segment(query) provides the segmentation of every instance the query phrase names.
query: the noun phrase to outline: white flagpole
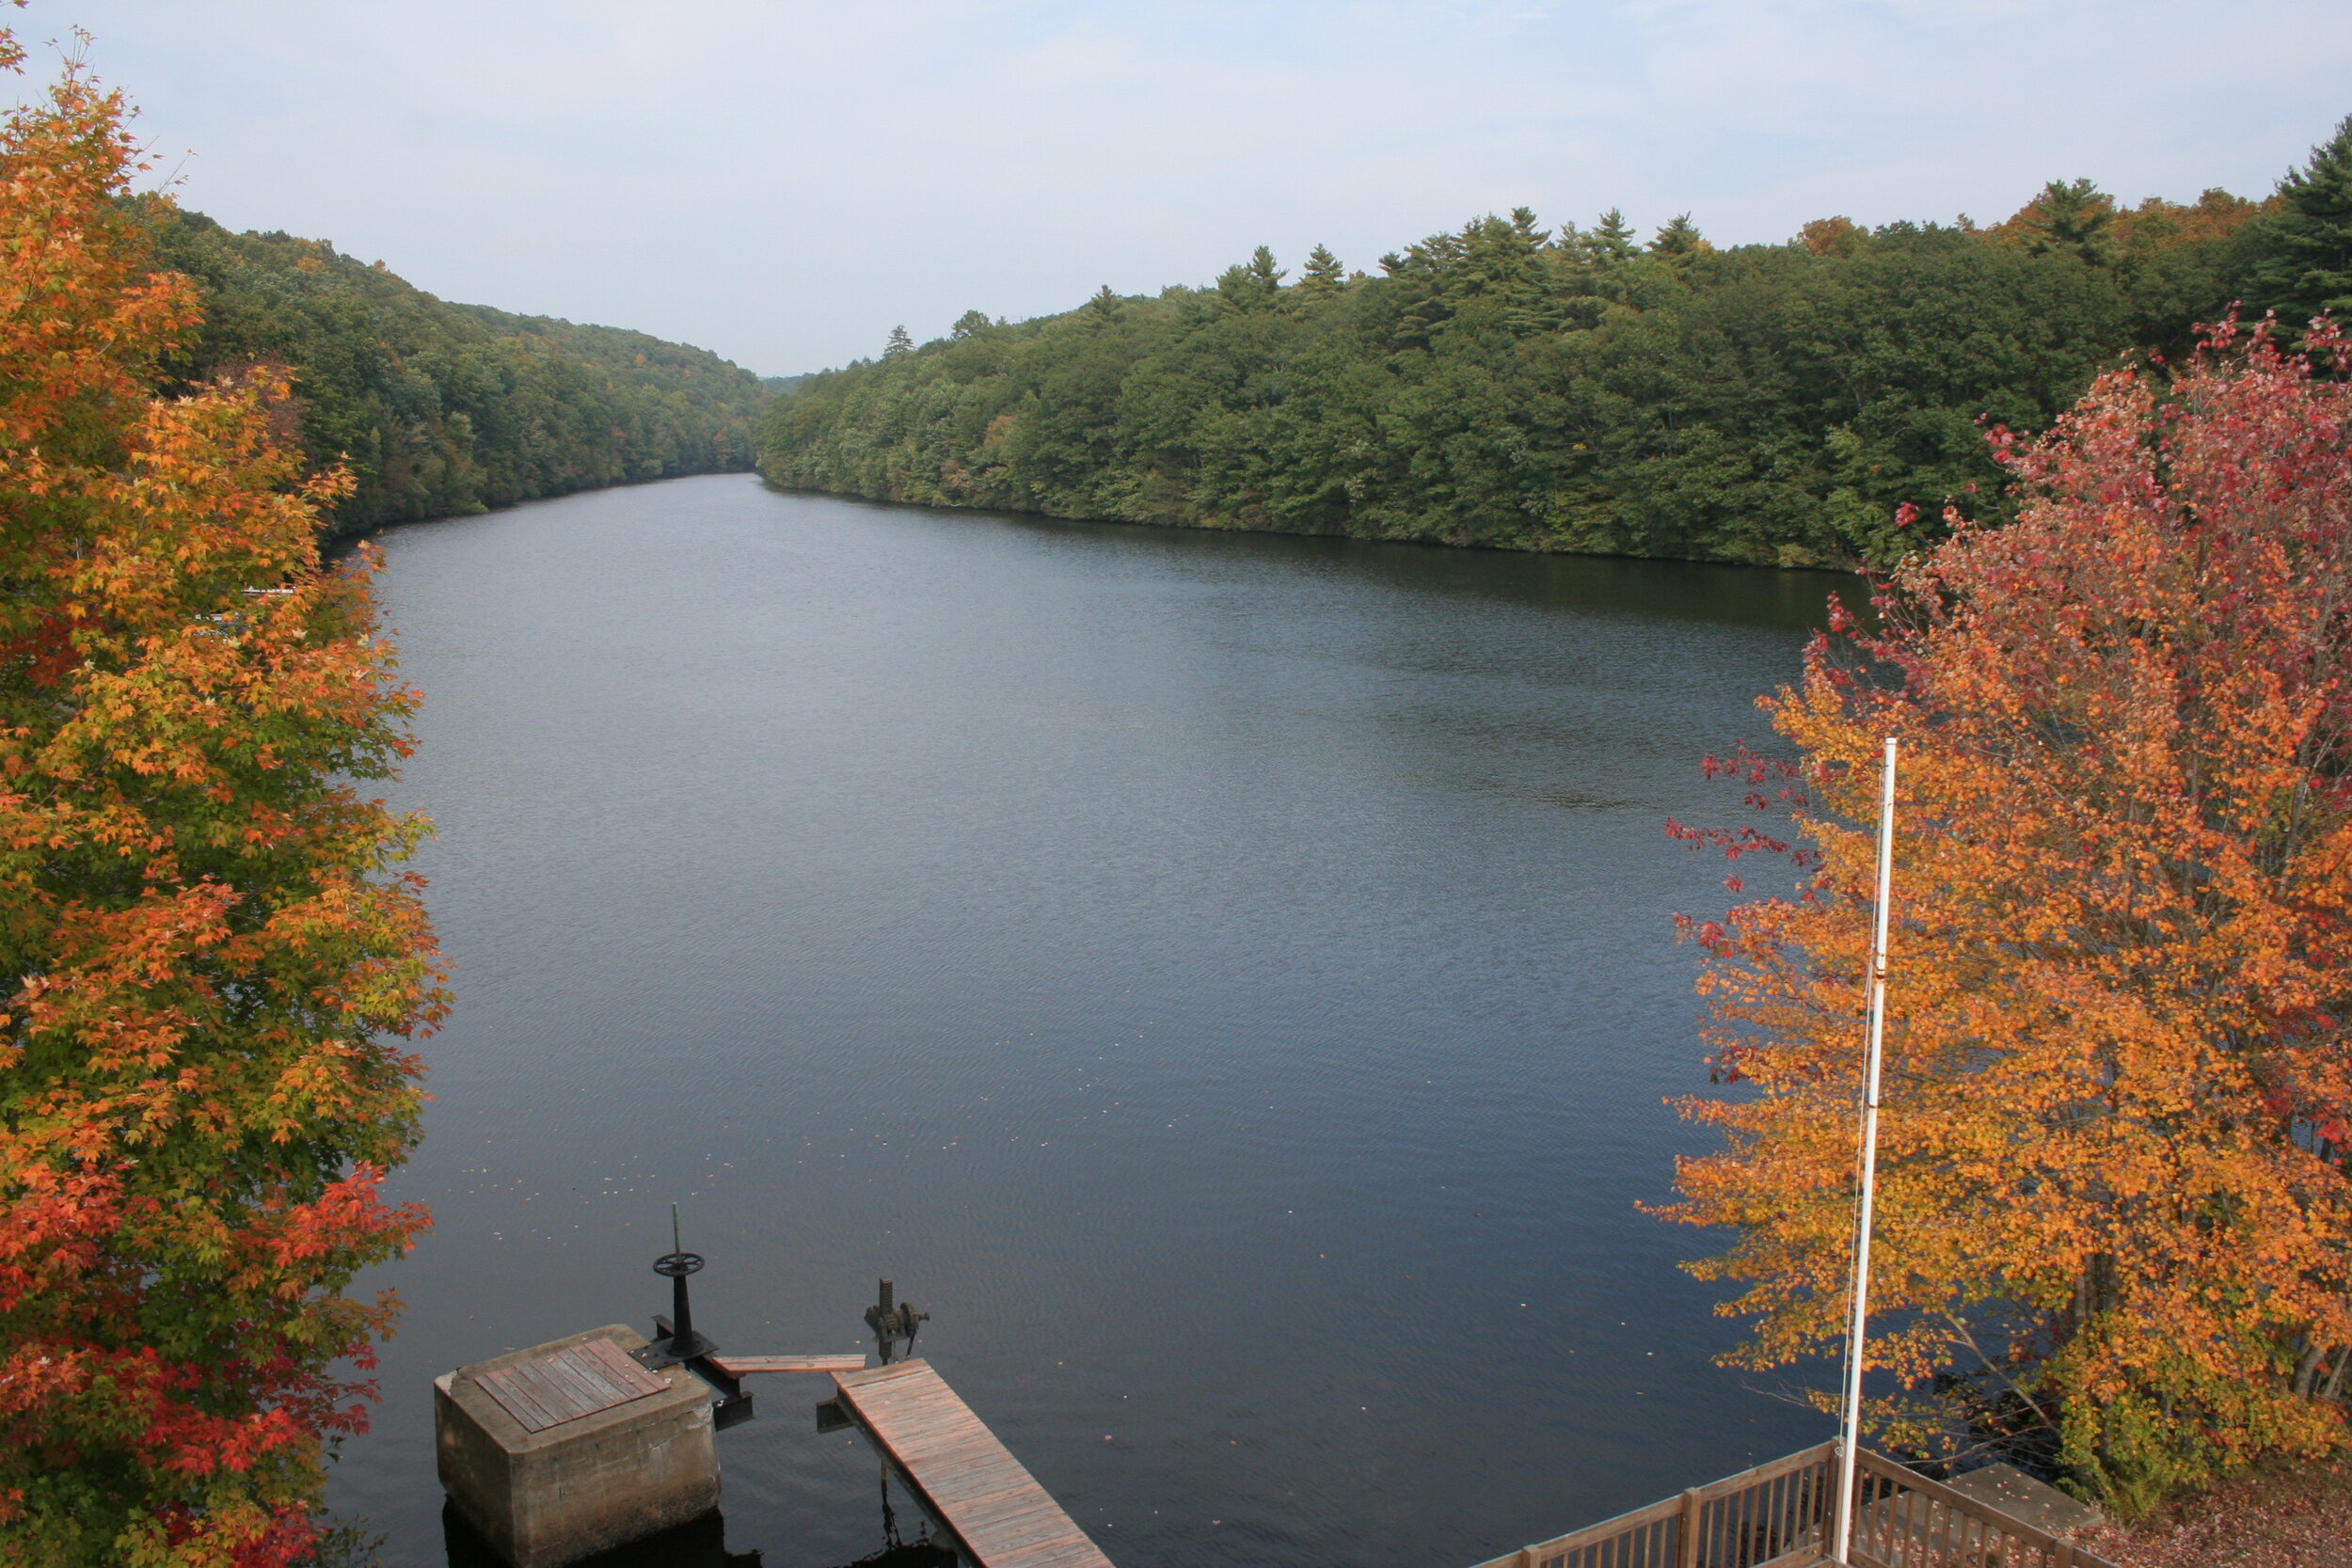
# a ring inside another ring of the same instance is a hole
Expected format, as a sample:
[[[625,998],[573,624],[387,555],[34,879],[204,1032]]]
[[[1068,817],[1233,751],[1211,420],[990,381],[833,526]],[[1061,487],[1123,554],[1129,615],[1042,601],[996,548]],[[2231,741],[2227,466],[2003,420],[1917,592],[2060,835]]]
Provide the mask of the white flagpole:
[[[1840,1461],[1833,1561],[1849,1565],[1862,1395],[1885,1002],[1898,742],[1890,736],[1883,742],[1883,763],[1877,851],[1877,891],[1868,986],[1868,1021],[1861,1131],[1861,1173]]]

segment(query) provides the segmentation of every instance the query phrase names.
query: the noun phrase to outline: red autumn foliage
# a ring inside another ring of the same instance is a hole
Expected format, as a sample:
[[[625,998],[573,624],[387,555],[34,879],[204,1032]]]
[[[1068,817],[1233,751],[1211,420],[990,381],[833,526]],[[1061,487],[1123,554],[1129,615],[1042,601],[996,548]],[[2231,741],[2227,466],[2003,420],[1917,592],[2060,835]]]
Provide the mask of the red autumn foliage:
[[[305,479],[272,430],[284,382],[266,374],[169,400],[150,395],[157,360],[199,318],[190,282],[151,270],[121,197],[135,163],[121,103],[72,65],[46,99],[0,122],[0,956],[12,989],[0,1002],[0,1563],[278,1565],[308,1552],[326,1443],[364,1424],[369,1345],[390,1329],[395,1303],[343,1295],[358,1268],[402,1254],[426,1216],[382,1201],[379,1183],[415,1138],[418,1063],[391,1041],[430,1026],[442,1003],[416,881],[393,869],[423,831],[352,784],[387,775],[405,751],[413,695],[392,679],[390,649],[373,635],[365,561],[346,569],[321,561],[319,506],[342,491],[340,476]],[[0,64],[22,53],[0,33]]]
[[[1872,883],[1875,765],[1883,735],[1903,737],[1890,1023],[1868,1359],[1911,1390],[1874,1408],[1883,1440],[1929,1450],[1999,1434],[2039,1445],[2083,1490],[2127,1513],[2269,1454],[2319,1454],[2342,1443],[2352,1338],[2352,407],[2341,339],[2320,323],[2300,357],[2230,325],[2170,384],[2118,371],[2042,438],[1995,433],[2022,507],[2013,526],[1979,530],[1963,519],[1886,584],[1878,630],[1846,618],[1810,649],[1803,684],[1764,701],[1775,729],[1797,748],[1809,801],[1791,801],[1797,833],[1820,855],[1792,897],[1750,902],[1697,931],[1715,1062],[1751,1091],[1684,1107],[1727,1136],[1722,1152],[1682,1163],[1676,1219],[1732,1228],[1738,1240],[1698,1272],[1745,1285],[1725,1309],[1757,1320],[1745,1364],[1841,1353],[1851,1230],[1860,1022]],[[1776,835],[1704,837],[1739,854]]]

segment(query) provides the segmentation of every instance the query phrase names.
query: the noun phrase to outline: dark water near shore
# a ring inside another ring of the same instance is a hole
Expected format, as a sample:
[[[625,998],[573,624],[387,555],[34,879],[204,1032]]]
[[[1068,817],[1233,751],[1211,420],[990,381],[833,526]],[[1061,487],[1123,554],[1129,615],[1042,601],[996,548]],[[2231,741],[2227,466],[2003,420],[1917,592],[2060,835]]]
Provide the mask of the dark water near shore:
[[[682,1204],[702,1327],[737,1352],[855,1350],[878,1274],[935,1313],[922,1350],[1122,1568],[1204,1563],[1456,1568],[1822,1438],[1827,1426],[1708,1362],[1734,1333],[1675,1264],[1708,1243],[1634,1210],[1665,1195],[1674,1153],[1704,1147],[1661,1102],[1704,1085],[1673,911],[1720,909],[1722,867],[1668,841],[1663,817],[1724,818],[1737,796],[1698,779],[1699,756],[1762,729],[1753,695],[1789,677],[1831,578],[1816,575],[1010,520],[780,495],[731,475],[601,493],[390,532],[383,597],[427,706],[400,799],[439,823],[423,863],[459,1006],[433,1042],[427,1141],[395,1192],[432,1204],[437,1228],[395,1270],[409,1325],[383,1355],[384,1405],[338,1468],[334,1504],[370,1518],[398,1568],[444,1562],[428,1380],[457,1363],[667,1307],[649,1265]],[[810,1421],[821,1378],[761,1381],[758,1420],[722,1435],[727,1544],[777,1568],[822,1568],[882,1544],[871,1453]]]

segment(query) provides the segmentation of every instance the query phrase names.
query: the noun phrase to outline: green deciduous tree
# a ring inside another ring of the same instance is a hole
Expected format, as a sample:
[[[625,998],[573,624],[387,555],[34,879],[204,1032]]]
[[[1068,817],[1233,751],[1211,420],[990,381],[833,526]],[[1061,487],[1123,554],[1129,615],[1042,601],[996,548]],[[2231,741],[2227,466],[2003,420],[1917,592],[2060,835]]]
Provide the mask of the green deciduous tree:
[[[354,532],[387,522],[453,514],[603,485],[749,467],[754,424],[767,396],[754,376],[714,355],[640,333],[444,302],[325,243],[277,233],[231,233],[200,214],[145,199],[135,208],[160,266],[187,276],[198,285],[205,320],[163,362],[167,385],[185,389],[257,365],[285,367],[298,394],[290,409],[312,466],[347,467],[355,484],[326,512],[336,531]]]

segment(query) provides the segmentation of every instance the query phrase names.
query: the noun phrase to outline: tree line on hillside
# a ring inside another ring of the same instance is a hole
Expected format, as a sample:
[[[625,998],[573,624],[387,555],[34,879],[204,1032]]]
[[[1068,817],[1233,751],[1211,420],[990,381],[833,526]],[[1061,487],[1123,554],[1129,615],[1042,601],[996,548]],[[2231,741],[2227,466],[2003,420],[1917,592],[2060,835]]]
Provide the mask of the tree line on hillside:
[[[277,233],[234,233],[201,214],[150,199],[137,204],[156,265],[197,280],[205,311],[199,330],[163,364],[166,388],[186,389],[255,365],[283,366],[293,376],[301,446],[313,467],[346,466],[357,483],[328,515],[334,531],[350,533],[385,523],[477,512],[516,501],[642,480],[752,467],[757,415],[770,395],[755,376],[708,352],[636,332],[446,302],[323,242]]]
[[[1882,563],[1902,553],[1905,502],[1932,522],[1948,499],[1996,512],[2000,475],[1987,450],[1986,425],[2042,430],[2122,355],[2176,358],[2237,300],[2294,322],[2352,303],[2352,119],[2270,198],[2258,203],[2212,189],[2194,202],[2122,206],[2087,181],[2056,182],[2000,225],[1814,221],[1791,243],[1716,248],[1683,216],[1641,244],[1617,213],[1548,231],[1527,209],[1484,217],[1381,259],[1378,277],[1351,271],[1318,245],[1294,281],[1264,247],[1208,286],[1124,298],[1104,288],[1078,310],[1010,325],[970,311],[946,339],[918,345],[898,330],[880,358],[805,380],[767,413],[758,466],[775,484],[896,500],[1138,522],[1799,565]]]

